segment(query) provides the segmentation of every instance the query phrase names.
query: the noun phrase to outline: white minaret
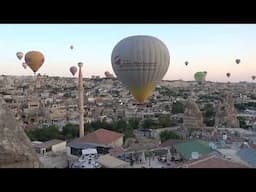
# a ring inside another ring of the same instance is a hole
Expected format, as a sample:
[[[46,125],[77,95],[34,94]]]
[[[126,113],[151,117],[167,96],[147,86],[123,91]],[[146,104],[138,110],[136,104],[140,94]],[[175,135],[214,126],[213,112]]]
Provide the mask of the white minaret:
[[[83,91],[84,93],[83,86],[83,82],[82,69],[83,63],[81,62],[78,63],[79,71],[79,79],[78,83],[79,99],[79,109],[80,119],[79,124],[80,122],[80,127],[79,136],[82,137],[84,136],[84,99],[83,94],[84,96]]]

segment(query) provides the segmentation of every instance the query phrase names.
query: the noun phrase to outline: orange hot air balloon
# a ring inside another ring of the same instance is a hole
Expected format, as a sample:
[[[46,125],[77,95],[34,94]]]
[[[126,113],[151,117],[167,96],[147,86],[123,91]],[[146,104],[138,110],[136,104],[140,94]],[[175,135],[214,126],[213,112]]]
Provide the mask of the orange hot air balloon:
[[[36,73],[38,70],[43,64],[45,59],[44,56],[41,52],[37,51],[31,51],[27,53],[26,53],[25,57],[25,61],[30,68],[31,68],[34,73]]]
[[[71,68],[70,66],[70,71],[74,77],[74,75],[75,75],[77,71],[77,67],[76,66],[72,66]]]

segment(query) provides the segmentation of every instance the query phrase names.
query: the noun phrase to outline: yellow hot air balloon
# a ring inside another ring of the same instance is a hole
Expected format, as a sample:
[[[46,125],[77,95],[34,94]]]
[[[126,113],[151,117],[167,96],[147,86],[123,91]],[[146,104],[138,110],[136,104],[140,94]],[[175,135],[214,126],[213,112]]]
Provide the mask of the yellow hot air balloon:
[[[111,59],[112,67],[118,79],[127,87],[134,97],[139,103],[143,103],[152,93],[156,85],[160,82],[167,71],[169,66],[170,58],[168,49],[163,42],[156,38],[151,36],[130,36],[120,41],[113,49]]]
[[[41,52],[37,51],[31,51],[27,53],[26,53],[25,57],[25,61],[30,68],[31,68],[34,73],[36,73],[38,70],[43,64],[45,59],[44,60],[44,56]]]

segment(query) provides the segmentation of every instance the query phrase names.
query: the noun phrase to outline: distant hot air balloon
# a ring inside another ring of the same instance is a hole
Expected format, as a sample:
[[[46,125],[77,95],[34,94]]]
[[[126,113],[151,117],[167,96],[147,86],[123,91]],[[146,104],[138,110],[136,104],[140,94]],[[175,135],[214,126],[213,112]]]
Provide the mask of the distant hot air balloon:
[[[77,67],[76,66],[72,66],[71,68],[70,66],[70,71],[74,77],[74,75],[75,75],[77,71]]]
[[[207,73],[206,71],[206,73],[204,72],[196,72],[194,75],[195,80],[200,84],[202,84],[203,81],[204,83]]]
[[[108,71],[107,71],[104,73],[106,77],[109,77],[110,76],[110,72]]]
[[[156,38],[151,36],[131,36],[124,39],[117,43],[112,52],[111,61],[113,69],[118,79],[127,87],[134,97],[139,103],[143,103],[151,94],[157,84],[160,83],[163,77],[166,73],[169,67],[170,59],[168,48],[166,46],[163,42]]]
[[[230,73],[226,73],[226,75],[228,78],[232,75]]]
[[[25,70],[27,68],[27,64],[24,62],[23,61],[22,65]]]
[[[31,51],[27,53],[26,53],[25,57],[25,61],[30,68],[31,68],[34,73],[36,73],[38,70],[43,64],[45,59],[44,60],[44,56],[41,52],[35,51]]]
[[[252,80],[255,80],[256,76],[253,75],[252,78]]]
[[[70,47],[71,50],[75,48],[74,47],[72,44]]]
[[[236,59],[235,61],[238,65],[239,64],[241,60],[240,59]]]
[[[19,60],[21,60],[22,59],[24,55],[23,52],[17,52],[16,55]]]
[[[186,67],[189,63],[187,60],[185,63]]]
[[[78,67],[82,67],[83,65],[82,61],[81,63],[80,61],[78,64]]]

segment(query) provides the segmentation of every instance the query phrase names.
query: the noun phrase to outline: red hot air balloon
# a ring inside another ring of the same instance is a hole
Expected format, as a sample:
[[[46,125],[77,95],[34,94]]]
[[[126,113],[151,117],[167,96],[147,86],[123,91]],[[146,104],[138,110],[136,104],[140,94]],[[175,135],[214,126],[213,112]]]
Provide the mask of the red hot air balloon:
[[[70,66],[70,71],[74,77],[74,75],[75,75],[77,71],[77,67],[76,66],[72,66],[71,68]]]

